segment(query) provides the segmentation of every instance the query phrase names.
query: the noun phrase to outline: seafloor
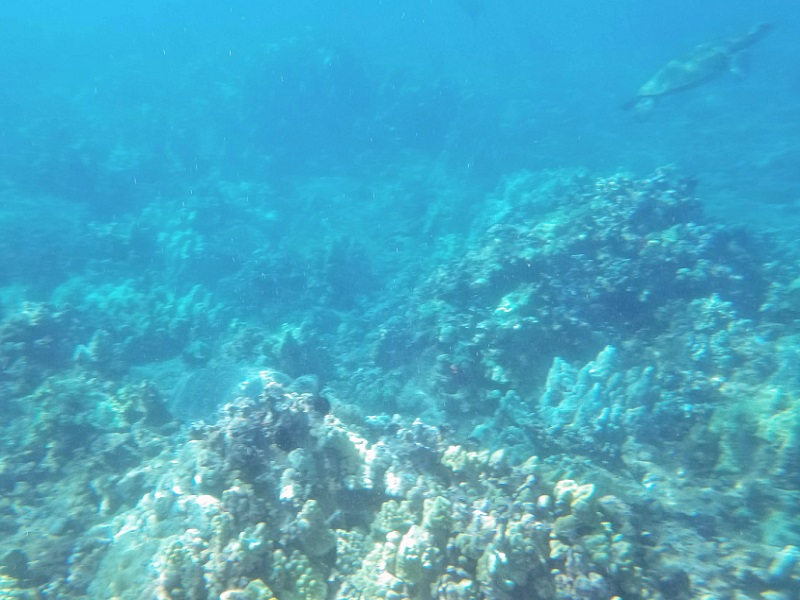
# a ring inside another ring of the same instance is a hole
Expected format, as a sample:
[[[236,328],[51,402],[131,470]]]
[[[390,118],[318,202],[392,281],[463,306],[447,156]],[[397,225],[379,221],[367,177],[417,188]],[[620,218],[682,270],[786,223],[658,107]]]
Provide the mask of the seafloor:
[[[365,180],[329,178],[282,191],[251,183],[209,185],[187,197],[161,198],[112,218],[72,227],[70,213],[8,212],[4,252],[26,247],[4,278],[0,335],[1,442],[0,557],[3,598],[316,599],[790,599],[800,595],[798,503],[800,499],[800,287],[795,258],[747,231],[720,225],[704,215],[693,180],[670,168],[641,177],[615,173],[599,178],[580,172],[511,173],[466,216],[446,211],[447,197],[459,191],[419,180],[413,170]],[[311,226],[285,217],[289,206],[306,215],[327,207]],[[398,204],[392,221],[369,208]]]

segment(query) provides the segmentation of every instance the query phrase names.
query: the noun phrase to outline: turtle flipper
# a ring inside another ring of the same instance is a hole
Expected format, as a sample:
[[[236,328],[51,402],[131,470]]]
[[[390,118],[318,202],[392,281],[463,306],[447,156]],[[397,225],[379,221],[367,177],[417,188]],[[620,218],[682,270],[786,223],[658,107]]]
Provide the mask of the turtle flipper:
[[[728,62],[728,69],[731,74],[739,78],[744,78],[747,74],[747,66],[746,53],[740,51],[730,55]]]
[[[651,115],[656,103],[656,98],[652,96],[640,96],[634,106],[636,118],[641,121],[647,120]]]

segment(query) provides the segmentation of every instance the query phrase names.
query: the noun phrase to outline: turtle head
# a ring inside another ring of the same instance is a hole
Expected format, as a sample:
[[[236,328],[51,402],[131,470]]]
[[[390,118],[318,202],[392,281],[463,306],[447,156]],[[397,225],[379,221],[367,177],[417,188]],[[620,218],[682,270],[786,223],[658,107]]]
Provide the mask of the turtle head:
[[[637,120],[642,121],[649,119],[655,106],[655,97],[651,96],[641,96],[637,98],[633,107]]]
[[[638,96],[620,105],[623,110],[633,110],[638,120],[642,121],[648,119],[655,105],[655,98],[652,96]]]
[[[735,44],[740,49],[750,45],[762,39],[771,30],[773,26],[771,23],[763,22],[755,25],[743,36],[738,40],[739,44]]]
[[[753,26],[748,33],[749,36],[756,39],[760,38],[767,34],[773,27],[773,23],[763,22],[764,23],[759,23]]]

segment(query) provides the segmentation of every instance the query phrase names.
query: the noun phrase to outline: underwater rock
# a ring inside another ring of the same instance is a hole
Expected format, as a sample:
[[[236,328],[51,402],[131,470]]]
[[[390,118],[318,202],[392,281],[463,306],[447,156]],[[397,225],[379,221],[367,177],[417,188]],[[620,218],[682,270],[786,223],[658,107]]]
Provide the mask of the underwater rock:
[[[247,370],[236,366],[225,366],[221,367],[210,367],[197,370],[187,375],[176,385],[169,403],[169,409],[174,417],[184,421],[191,421],[201,419],[211,419],[218,408],[236,392],[239,386],[247,378]]]
[[[90,331],[84,334],[83,344],[73,344],[73,357],[80,363],[92,368],[113,372],[181,356],[193,364],[202,363],[205,351],[201,345],[226,327],[226,307],[216,301],[209,291],[200,285],[195,285],[185,293],[180,295],[163,284],[156,287],[140,279],[133,278],[114,284],[106,283],[98,285],[78,279],[62,292],[63,300],[73,304],[83,326]],[[86,288],[91,290],[87,295]]]
[[[310,499],[304,503],[296,522],[297,539],[308,556],[315,557],[327,555],[336,548],[337,537],[333,530],[329,528],[325,517],[316,500]]]
[[[262,374],[262,393],[237,397],[220,410],[217,422],[196,427],[176,458],[165,461],[157,491],[145,494],[136,506],[114,517],[115,534],[99,566],[97,585],[106,585],[125,599],[150,590],[170,598],[180,591],[188,598],[205,598],[208,591],[234,598],[246,593],[247,585],[264,586],[278,597],[311,599],[360,597],[428,599],[433,588],[446,597],[510,599],[535,580],[544,597],[556,598],[555,590],[568,587],[601,599],[604,580],[616,581],[622,571],[612,569],[611,564],[626,564],[620,534],[601,523],[598,487],[565,480],[553,487],[538,479],[541,467],[534,458],[519,466],[508,462],[501,452],[475,452],[461,449],[422,422],[398,423],[373,443],[331,415],[321,415],[312,411],[313,396],[279,375]],[[288,451],[272,435],[288,415],[300,411],[308,415],[308,433],[300,439],[303,445]],[[399,474],[414,473],[414,482],[397,500],[387,497],[388,482],[378,474],[389,467]],[[243,461],[224,449],[237,447],[240,434],[254,442],[248,447],[264,460]],[[556,560],[569,583],[549,574],[548,562]],[[554,497],[560,516],[553,525],[551,504],[537,498]],[[576,522],[567,536],[560,536],[561,523],[570,518]],[[550,549],[553,534],[565,548],[556,555]],[[587,553],[592,538],[612,540]],[[414,462],[421,444],[426,448],[426,462]],[[150,570],[155,578],[131,579]],[[582,568],[571,566],[580,552]],[[362,523],[368,525],[369,537],[360,532]],[[342,476],[346,473],[360,474],[356,480]],[[385,466],[365,478],[379,463]]]
[[[319,343],[315,325],[310,322],[304,322],[301,326],[292,328],[286,327],[276,339],[272,349],[278,368],[293,377],[297,377],[312,373],[324,380],[331,378],[335,372],[333,358],[324,346]]]
[[[301,600],[325,600],[327,596],[327,586],[321,573],[313,567],[308,558],[295,549],[289,556],[279,549],[274,552],[272,561],[273,565],[273,571],[270,580],[279,598],[284,595]]]
[[[566,428],[582,429],[594,424],[595,429],[610,428],[614,427],[618,418],[614,413],[610,402],[601,397],[609,393],[616,381],[608,379],[615,374],[614,365],[616,349],[608,345],[595,359],[577,371],[561,359],[555,358],[545,385],[545,390],[539,401],[539,413],[549,427],[555,430]]]
[[[422,526],[414,524],[402,537],[398,545],[394,567],[389,569],[400,580],[414,586],[428,584],[435,580],[441,568],[441,551],[436,545],[433,534]]]
[[[658,397],[658,388],[653,376],[655,371],[652,367],[634,368],[624,371],[619,366],[618,351],[608,345],[595,359],[578,369],[557,356],[554,360],[534,413],[526,412],[524,404],[519,398],[504,405],[504,416],[513,420],[532,434],[541,448],[601,455],[607,460],[621,461],[626,440],[640,436],[642,423],[650,412],[653,400]]]
[[[694,181],[662,168],[648,178],[636,180],[621,174],[595,180],[577,177],[564,184],[553,201],[553,192],[521,175],[519,183],[512,178],[496,193],[510,204],[507,211],[486,210],[484,235],[465,252],[440,266],[420,290],[436,299],[419,298],[420,309],[411,313],[407,330],[425,330],[432,316],[441,326],[440,341],[431,351],[437,358],[435,379],[437,393],[452,401],[444,405],[452,420],[463,421],[465,413],[482,415],[498,406],[493,401],[511,390],[524,395],[536,389],[556,355],[569,362],[586,362],[608,345],[622,349],[642,335],[655,336],[667,325],[662,316],[682,313],[681,308],[698,298],[716,294],[745,318],[755,315],[764,302],[768,286],[761,261],[766,251],[740,231],[709,222],[694,194]],[[525,194],[552,203],[538,213],[518,198]],[[428,374],[431,366],[415,362],[414,367]]]
[[[216,413],[216,420],[191,426],[181,446],[162,446],[146,467],[133,463],[116,480],[98,476],[93,488],[109,507],[93,518],[105,521],[74,546],[65,579],[71,592],[100,596],[109,590],[122,600],[146,597],[201,599],[213,598],[389,598],[415,600],[438,598],[514,600],[535,586],[538,598],[659,598],[665,589],[685,590],[670,573],[686,572],[692,594],[699,589],[727,590],[738,584],[736,577],[749,577],[759,589],[793,589],[796,552],[770,553],[753,548],[750,555],[728,551],[726,569],[741,574],[699,585],[705,572],[671,563],[662,544],[678,544],[670,536],[685,535],[694,528],[680,526],[683,507],[674,503],[681,493],[666,477],[659,483],[663,496],[637,485],[633,492],[607,471],[588,470],[582,458],[513,459],[505,451],[474,450],[457,444],[444,429],[397,417],[375,423],[365,430],[314,408],[316,386],[265,369]],[[597,361],[605,383],[617,373],[613,360]],[[52,529],[70,539],[78,523],[53,523]],[[132,441],[122,434],[120,446],[102,437],[112,454]],[[300,432],[287,437],[285,427],[294,427],[300,414]],[[567,392],[581,369],[570,368]],[[136,499],[122,502],[113,487]],[[623,492],[636,503],[635,508],[620,497]],[[742,564],[755,561],[748,572]],[[30,557],[31,546],[20,546]]]
[[[0,365],[2,369],[2,377],[11,397],[29,392],[52,372],[57,369],[66,367],[76,340],[80,333],[80,329],[74,309],[69,306],[60,310],[51,304],[24,302],[16,310],[5,315],[0,324]]]

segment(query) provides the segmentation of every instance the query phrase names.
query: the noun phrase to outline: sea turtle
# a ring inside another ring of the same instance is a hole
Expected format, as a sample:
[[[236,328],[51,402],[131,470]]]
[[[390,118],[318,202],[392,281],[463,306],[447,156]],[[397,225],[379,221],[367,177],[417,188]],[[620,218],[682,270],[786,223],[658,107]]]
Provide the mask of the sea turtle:
[[[674,93],[694,87],[714,78],[725,72],[739,72],[738,62],[742,51],[760,39],[772,28],[767,22],[753,26],[745,35],[728,38],[717,42],[706,43],[698,45],[684,58],[670,61],[640,88],[635,98],[622,106],[626,109],[634,109],[640,118],[646,118],[652,110],[658,97]]]

